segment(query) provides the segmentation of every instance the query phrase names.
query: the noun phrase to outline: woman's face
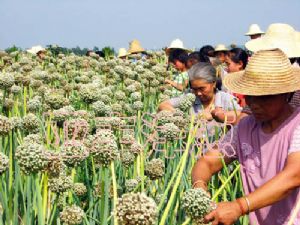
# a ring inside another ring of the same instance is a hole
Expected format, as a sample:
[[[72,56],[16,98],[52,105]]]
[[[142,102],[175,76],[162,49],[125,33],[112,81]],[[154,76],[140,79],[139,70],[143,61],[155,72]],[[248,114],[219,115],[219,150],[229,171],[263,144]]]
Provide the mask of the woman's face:
[[[243,70],[243,65],[242,61],[239,61],[239,63],[236,63],[233,61],[231,59],[228,55],[226,58],[226,62],[225,60],[228,70],[229,73],[236,72]]]
[[[179,71],[184,71],[185,69],[185,64],[179,61],[180,60],[175,60],[175,62],[173,64],[175,68]]]
[[[213,97],[215,93],[215,91],[216,83],[209,83],[203,79],[198,79],[190,82],[192,91],[201,101],[202,102],[209,102]]]
[[[281,115],[284,108],[288,103],[287,99],[289,95],[287,94],[280,94],[278,95],[254,96],[245,96],[245,99],[247,104],[250,108],[254,116],[258,121],[265,122],[273,120],[277,118]]]

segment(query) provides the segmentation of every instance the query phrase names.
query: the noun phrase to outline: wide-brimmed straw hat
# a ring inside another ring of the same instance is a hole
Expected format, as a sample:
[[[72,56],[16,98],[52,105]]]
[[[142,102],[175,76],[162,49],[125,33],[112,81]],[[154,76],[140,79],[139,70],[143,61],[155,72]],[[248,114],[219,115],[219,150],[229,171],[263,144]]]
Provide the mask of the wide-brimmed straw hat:
[[[124,48],[120,48],[118,52],[118,58],[127,56],[128,55],[126,49]]]
[[[224,44],[218,44],[215,48],[214,52],[215,50],[215,52],[222,51],[229,51]]]
[[[271,24],[268,28],[266,34],[262,37],[261,38],[248,41],[245,45],[247,49],[253,52],[255,52],[261,50],[265,50],[277,48],[281,49],[289,58],[300,57],[300,45],[297,43],[296,32],[293,27],[287,24],[275,23],[276,24]]]
[[[249,36],[259,34],[264,34],[264,33],[260,28],[258,24],[252,24],[252,26],[251,24],[247,33],[244,34],[247,36]]]
[[[243,71],[227,74],[224,79],[224,86],[234,93],[236,93],[253,96],[271,95],[294,92],[300,89],[300,69],[292,67],[291,63],[285,54],[279,49],[275,49],[271,50],[265,50],[259,51],[252,56],[245,70]]]
[[[128,53],[131,54],[145,52],[145,51],[144,47],[143,49],[139,41],[135,39],[136,40],[131,41],[129,45],[129,48]]]
[[[27,52],[35,55],[36,54],[39,52],[44,51],[45,51],[47,50],[40,45],[36,45],[38,46],[34,46],[31,48],[26,50]]]
[[[168,55],[172,49],[180,49],[188,51],[189,50],[185,48],[183,43],[180,39],[176,38],[178,39],[173,40],[170,44],[166,49],[166,54]]]

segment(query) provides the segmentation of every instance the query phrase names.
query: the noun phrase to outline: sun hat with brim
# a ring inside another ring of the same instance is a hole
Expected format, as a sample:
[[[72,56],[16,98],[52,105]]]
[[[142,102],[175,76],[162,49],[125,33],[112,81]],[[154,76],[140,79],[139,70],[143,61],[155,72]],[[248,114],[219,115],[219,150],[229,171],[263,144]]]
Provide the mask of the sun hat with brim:
[[[229,51],[224,44],[218,44],[215,48],[214,52],[215,50],[215,52],[222,51]]]
[[[36,45],[38,46],[34,46],[31,48],[26,50],[27,52],[35,55],[36,54],[39,52],[44,51],[45,51],[47,50],[40,45]]]
[[[130,44],[128,52],[130,54],[145,52],[145,49],[141,47],[141,45],[139,41],[135,39],[135,41],[134,39],[131,43],[130,41]]]
[[[120,48],[118,52],[118,58],[127,56],[128,55],[126,49],[124,48]]]
[[[300,57],[300,46],[297,42],[296,32],[293,27],[287,24],[275,23],[277,24],[271,24],[268,28],[265,35],[261,38],[248,41],[245,45],[247,49],[253,52],[255,52],[261,50],[265,50],[277,48],[281,49],[289,58]]]
[[[274,95],[278,94],[294,92],[300,89],[300,69],[292,67],[291,63],[287,57],[282,51],[278,49],[272,50],[265,50],[259,51],[252,56],[245,70],[243,71],[232,73],[227,74],[224,79],[224,83],[225,87],[235,93],[253,96]]]
[[[9,54],[7,52],[0,50],[0,57],[8,56]]]
[[[176,38],[178,39],[173,40],[170,44],[166,49],[166,54],[168,55],[172,49],[180,49],[184,50],[189,51],[188,49],[184,47],[183,43],[180,39]]]
[[[249,36],[259,34],[264,34],[264,33],[260,28],[258,24],[252,24],[252,26],[251,24],[247,33],[244,34],[247,36]]]

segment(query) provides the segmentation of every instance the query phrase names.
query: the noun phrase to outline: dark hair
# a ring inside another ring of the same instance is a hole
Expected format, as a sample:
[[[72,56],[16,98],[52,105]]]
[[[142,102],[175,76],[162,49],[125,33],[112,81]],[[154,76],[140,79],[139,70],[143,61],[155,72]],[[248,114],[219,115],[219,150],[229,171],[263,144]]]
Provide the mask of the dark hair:
[[[248,55],[245,50],[244,50],[240,48],[234,48],[229,51],[228,56],[233,62],[238,63],[241,61],[243,64],[243,68],[244,70],[248,62]]]
[[[182,49],[174,49],[174,50],[170,52],[169,59],[168,57],[169,62],[173,63],[177,60],[182,63],[186,64],[186,63],[188,59],[188,55],[186,51]]]
[[[86,52],[86,56],[90,56],[90,53],[94,52],[91,50],[89,50]]]
[[[103,51],[96,51],[95,53],[100,56],[100,57],[105,58],[105,55]]]
[[[209,57],[214,57],[215,55],[214,48],[210,45],[206,45],[202,47],[201,47],[200,51],[199,49],[200,55],[201,55]]]

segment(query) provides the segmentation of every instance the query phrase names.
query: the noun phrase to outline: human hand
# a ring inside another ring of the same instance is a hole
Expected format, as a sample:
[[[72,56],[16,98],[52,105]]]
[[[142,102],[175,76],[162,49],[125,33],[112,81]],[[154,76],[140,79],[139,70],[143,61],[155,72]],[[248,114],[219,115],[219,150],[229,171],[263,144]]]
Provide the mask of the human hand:
[[[166,78],[165,83],[171,85],[172,86],[173,85],[173,81],[172,81],[168,79],[167,80]]]
[[[211,114],[213,118],[214,119],[218,122],[224,122],[224,118],[225,114],[224,110],[220,107],[216,107],[215,109],[211,111]]]
[[[230,225],[234,224],[234,222],[238,220],[241,215],[242,217],[242,212],[237,202],[221,202],[217,204],[217,208],[204,217],[204,222],[206,223],[211,222],[212,225],[216,225],[221,224],[226,225]]]

